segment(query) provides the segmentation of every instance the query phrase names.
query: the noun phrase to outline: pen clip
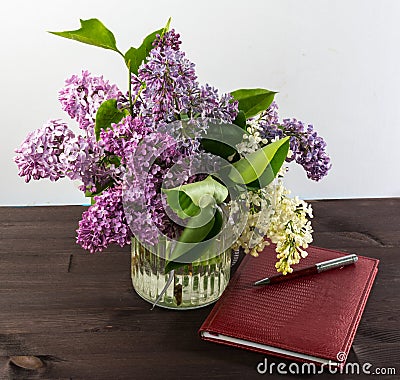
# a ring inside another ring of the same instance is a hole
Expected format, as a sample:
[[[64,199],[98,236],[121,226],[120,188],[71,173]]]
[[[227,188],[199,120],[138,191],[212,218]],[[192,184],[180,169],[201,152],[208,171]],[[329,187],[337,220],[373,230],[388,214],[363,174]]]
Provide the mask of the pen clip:
[[[355,254],[345,256],[329,260],[319,263],[316,264],[317,269],[318,273],[332,269],[339,267],[345,266],[357,262],[358,258]]]

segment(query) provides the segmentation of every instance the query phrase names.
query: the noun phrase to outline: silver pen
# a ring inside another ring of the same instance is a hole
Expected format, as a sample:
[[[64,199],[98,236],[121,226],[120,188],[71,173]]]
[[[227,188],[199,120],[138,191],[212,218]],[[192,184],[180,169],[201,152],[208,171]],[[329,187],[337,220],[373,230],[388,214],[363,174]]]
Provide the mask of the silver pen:
[[[286,275],[280,275],[282,274],[274,275],[257,281],[252,285],[265,285],[277,283],[287,281],[296,278],[308,275],[320,273],[329,270],[337,268],[356,263],[358,259],[356,254],[349,255],[333,259],[318,263],[312,266],[308,267],[298,270]]]

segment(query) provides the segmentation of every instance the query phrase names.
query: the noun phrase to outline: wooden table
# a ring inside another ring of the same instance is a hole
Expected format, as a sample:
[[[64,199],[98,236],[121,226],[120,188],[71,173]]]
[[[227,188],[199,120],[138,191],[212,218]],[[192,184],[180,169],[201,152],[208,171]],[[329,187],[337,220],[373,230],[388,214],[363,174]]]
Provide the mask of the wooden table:
[[[267,357],[269,362],[280,361],[264,355],[202,341],[197,334],[197,330],[213,306],[191,311],[150,310],[149,305],[135,294],[131,286],[129,248],[113,248],[101,254],[88,254],[75,244],[75,231],[84,207],[76,206],[56,207],[0,207],[0,379],[174,379],[260,379],[256,366]],[[336,374],[335,379],[351,379],[372,378],[400,379],[400,279],[400,198],[391,199],[330,200],[313,202],[314,212],[315,245],[375,257],[381,260],[378,275],[358,330],[348,361],[359,363],[372,363],[374,367],[395,368],[398,375],[376,376]],[[10,356],[22,356],[38,357],[45,365],[37,370],[27,370],[10,363]],[[298,378],[294,375],[280,375],[276,373],[264,377],[285,379]],[[327,373],[318,378],[334,378]]]

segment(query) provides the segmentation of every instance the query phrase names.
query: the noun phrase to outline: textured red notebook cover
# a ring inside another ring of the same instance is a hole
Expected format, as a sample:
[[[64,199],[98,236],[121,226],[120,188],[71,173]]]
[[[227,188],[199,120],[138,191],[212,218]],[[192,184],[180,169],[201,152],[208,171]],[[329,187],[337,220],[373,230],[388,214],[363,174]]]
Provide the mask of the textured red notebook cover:
[[[377,271],[378,260],[360,256],[356,264],[272,285],[260,286],[252,286],[255,281],[276,273],[275,264],[276,254],[273,245],[267,247],[257,258],[246,256],[232,278],[227,288],[199,330],[201,337],[208,340],[287,358],[308,362],[342,365],[349,351]],[[307,250],[309,256],[297,265],[296,269],[348,254],[341,252],[310,246]]]

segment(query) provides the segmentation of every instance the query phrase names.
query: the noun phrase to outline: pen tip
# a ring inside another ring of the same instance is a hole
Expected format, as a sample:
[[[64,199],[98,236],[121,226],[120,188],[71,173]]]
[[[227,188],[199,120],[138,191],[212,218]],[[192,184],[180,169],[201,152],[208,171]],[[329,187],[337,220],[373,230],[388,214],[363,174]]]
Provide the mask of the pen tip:
[[[259,280],[253,283],[253,287],[254,286],[266,285],[270,283],[270,279],[268,278],[264,278],[266,279]]]

